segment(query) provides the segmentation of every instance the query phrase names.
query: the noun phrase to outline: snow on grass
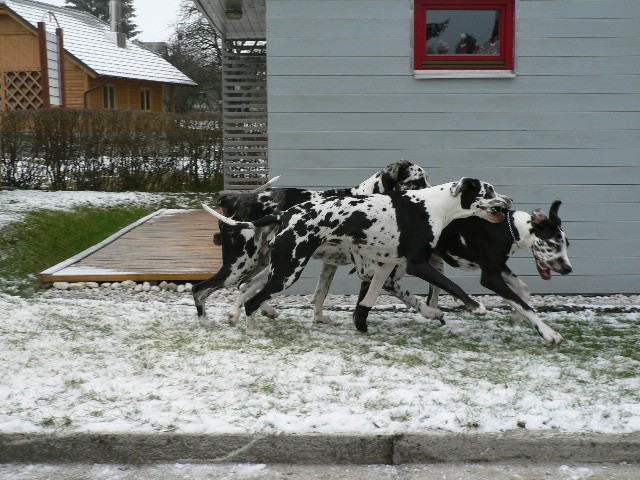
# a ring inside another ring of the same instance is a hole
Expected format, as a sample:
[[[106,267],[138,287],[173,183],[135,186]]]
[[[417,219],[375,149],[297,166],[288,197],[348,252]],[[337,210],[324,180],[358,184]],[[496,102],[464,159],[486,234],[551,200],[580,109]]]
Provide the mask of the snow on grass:
[[[333,325],[311,326],[309,308],[284,308],[278,320],[261,319],[261,336],[246,335],[244,328],[221,325],[209,330],[198,326],[189,294],[175,294],[170,302],[146,301],[141,293],[138,301],[0,297],[0,310],[5,318],[0,326],[0,362],[6,367],[0,383],[0,431],[171,431],[201,433],[286,432],[361,433],[365,434],[419,432],[432,430],[493,432],[520,428],[574,432],[628,432],[640,430],[640,359],[634,346],[640,332],[640,314],[552,313],[542,316],[569,340],[559,347],[548,347],[530,327],[508,327],[504,312],[494,311],[485,319],[464,313],[447,314],[448,324],[444,328],[413,313],[373,311],[370,318],[371,332],[364,336],[354,330],[349,312],[335,311]],[[226,305],[210,305],[212,314],[222,318]]]
[[[540,316],[568,340],[557,348],[546,345],[530,327],[508,327],[506,310],[493,309],[486,318],[449,311],[445,327],[409,312],[374,309],[370,316],[370,333],[362,336],[352,327],[351,309],[332,311],[333,325],[311,326],[311,310],[283,297],[280,317],[276,321],[260,320],[262,334],[257,337],[225,325],[206,330],[197,324],[191,295],[174,293],[163,298],[149,294],[126,295],[117,291],[94,297],[54,291],[27,298],[0,294],[0,432],[84,431],[89,432],[311,432],[386,433],[423,432],[433,430],[494,432],[520,428],[574,432],[631,432],[640,430],[640,355],[636,344],[640,333],[640,315],[624,296],[595,299],[578,297],[566,303],[610,302],[618,314],[589,309],[575,313],[544,313]],[[0,228],[34,209],[72,209],[78,206],[160,202],[162,195],[127,193],[0,191]],[[209,299],[209,315],[223,318],[234,293],[224,292]]]
[[[21,220],[28,212],[36,210],[58,210],[67,211],[84,206],[106,207],[131,204],[146,205],[156,204],[168,196],[163,194],[132,192],[122,192],[62,191],[58,192],[30,190],[0,190],[0,228],[12,222]],[[178,202],[182,200],[179,195],[172,195]]]

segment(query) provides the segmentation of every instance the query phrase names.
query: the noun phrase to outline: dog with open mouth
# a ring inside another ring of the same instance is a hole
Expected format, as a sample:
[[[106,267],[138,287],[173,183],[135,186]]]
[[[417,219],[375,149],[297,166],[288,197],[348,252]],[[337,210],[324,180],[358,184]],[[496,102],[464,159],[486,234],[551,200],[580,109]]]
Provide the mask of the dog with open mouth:
[[[550,280],[553,271],[562,275],[571,274],[572,268],[568,255],[569,241],[561,226],[561,221],[558,212],[561,202],[557,200],[551,204],[548,217],[540,209],[530,213],[522,211],[508,211],[505,222],[493,224],[481,221],[472,217],[453,221],[443,230],[430,262],[439,271],[443,271],[444,262],[453,267],[468,270],[481,269],[481,284],[499,295],[515,310],[511,317],[512,325],[524,318],[549,343],[559,343],[563,340],[562,336],[540,320],[530,305],[530,295],[526,284],[512,272],[506,264],[510,256],[517,250],[527,248],[531,249],[538,273],[545,280]],[[438,286],[430,285],[427,302],[431,308],[438,308]]]

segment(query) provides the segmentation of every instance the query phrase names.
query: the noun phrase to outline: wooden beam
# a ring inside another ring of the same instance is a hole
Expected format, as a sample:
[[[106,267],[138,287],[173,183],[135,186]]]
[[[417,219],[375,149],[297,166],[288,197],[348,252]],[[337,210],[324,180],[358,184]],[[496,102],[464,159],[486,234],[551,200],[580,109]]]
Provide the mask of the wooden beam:
[[[59,63],[60,85],[60,91],[61,107],[64,108],[66,107],[66,96],[65,91],[66,85],[65,76],[64,53],[64,49],[63,30],[59,26],[56,30],[56,35],[58,43],[59,55]]]
[[[40,77],[41,89],[41,99],[45,108],[50,108],[49,76],[47,54],[47,50],[46,27],[44,22],[38,22],[37,26],[38,28],[38,37],[39,51],[41,75]]]

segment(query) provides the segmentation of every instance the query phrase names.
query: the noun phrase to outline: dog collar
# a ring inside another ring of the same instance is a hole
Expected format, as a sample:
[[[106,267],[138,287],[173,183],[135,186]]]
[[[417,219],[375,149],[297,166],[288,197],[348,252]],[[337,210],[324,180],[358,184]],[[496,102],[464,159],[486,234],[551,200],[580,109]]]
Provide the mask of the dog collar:
[[[508,211],[506,216],[507,218],[507,222],[509,230],[513,240],[518,248],[521,248],[516,237],[513,229],[512,222],[511,220],[513,211],[509,210],[511,211]]]

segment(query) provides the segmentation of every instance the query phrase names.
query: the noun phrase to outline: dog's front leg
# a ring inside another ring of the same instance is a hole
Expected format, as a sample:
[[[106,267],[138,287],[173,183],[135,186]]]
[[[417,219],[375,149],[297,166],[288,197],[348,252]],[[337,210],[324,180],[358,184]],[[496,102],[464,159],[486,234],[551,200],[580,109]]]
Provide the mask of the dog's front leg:
[[[481,284],[485,287],[493,291],[506,300],[508,304],[514,308],[522,317],[530,323],[543,338],[546,342],[557,344],[561,343],[564,339],[561,335],[546,324],[537,316],[531,307],[514,292],[508,286],[503,279],[501,273],[490,274],[483,271],[481,280]]]
[[[396,265],[391,263],[380,264],[376,269],[373,277],[368,287],[366,295],[361,299],[359,298],[358,303],[354,311],[353,318],[357,330],[364,333],[368,331],[367,320],[369,312],[374,304],[382,289],[386,280]],[[360,296],[362,297],[363,293],[363,288],[361,288]],[[364,287],[364,281],[362,287]]]
[[[530,304],[531,298],[529,290],[526,284],[518,277],[505,265],[501,273],[502,278],[505,282],[525,303]],[[509,322],[513,326],[517,325],[524,318],[518,311],[514,311],[510,316]]]
[[[455,283],[439,272],[431,265],[426,261],[409,261],[407,268],[407,273],[418,277],[446,291],[460,300],[474,313],[478,315],[484,315],[488,312],[485,307],[468,296],[464,290]]]
[[[323,263],[321,272],[318,283],[311,302],[314,308],[314,323],[331,323],[331,318],[323,314],[323,306],[331,284],[337,270],[337,265]]]

